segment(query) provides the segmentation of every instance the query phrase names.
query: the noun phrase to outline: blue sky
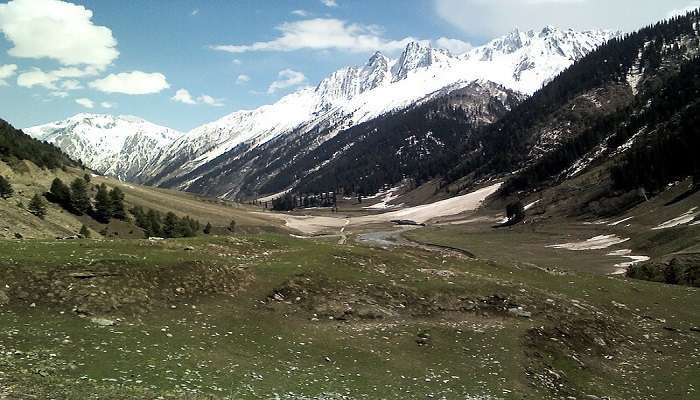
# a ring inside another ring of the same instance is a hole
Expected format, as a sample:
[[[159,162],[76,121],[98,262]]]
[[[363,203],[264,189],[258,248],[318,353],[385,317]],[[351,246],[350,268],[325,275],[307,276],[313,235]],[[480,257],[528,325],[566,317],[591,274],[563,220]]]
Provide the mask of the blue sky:
[[[677,0],[463,0],[300,0],[295,1],[227,0],[189,1],[180,0],[110,1],[14,0],[0,4],[0,116],[20,128],[68,117],[79,112],[87,112],[136,115],[156,123],[185,131],[239,109],[268,104],[302,85],[313,85],[329,73],[346,65],[362,64],[377,49],[395,57],[408,40],[430,40],[434,45],[462,51],[472,45],[479,45],[518,26],[523,29],[538,28],[547,24],[580,29],[599,28],[631,30],[685,9],[700,6],[699,1]]]

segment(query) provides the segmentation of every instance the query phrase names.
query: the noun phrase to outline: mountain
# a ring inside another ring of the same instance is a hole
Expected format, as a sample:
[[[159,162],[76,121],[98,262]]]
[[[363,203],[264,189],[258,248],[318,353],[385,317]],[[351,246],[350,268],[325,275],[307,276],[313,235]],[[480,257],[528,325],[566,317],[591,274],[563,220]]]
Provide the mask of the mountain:
[[[504,117],[472,134],[465,142],[446,180],[457,188],[466,187],[484,179],[507,178],[501,192],[502,197],[521,198],[536,192],[557,193],[555,201],[568,206],[559,208],[567,213],[613,215],[666,190],[668,186],[692,176],[694,180],[693,191],[700,187],[700,164],[697,151],[700,146],[697,126],[700,107],[700,10],[668,20],[620,38],[615,38],[588,55],[559,75],[548,85],[520,104]]]
[[[392,59],[376,52],[364,66],[343,68],[324,79],[314,88],[305,88],[284,97],[276,103],[253,110],[239,111],[197,128],[179,138],[135,179],[140,182],[231,197],[239,195],[237,190],[220,191],[221,186],[232,187],[257,174],[259,168],[243,162],[253,154],[265,166],[278,161],[280,157],[299,158],[346,130],[375,119],[415,107],[478,82],[490,82],[502,88],[497,95],[508,96],[504,90],[530,95],[577,60],[617,34],[605,31],[578,32],[547,27],[540,31],[514,32],[461,55],[455,55],[419,42],[409,43],[398,59]],[[280,150],[295,141],[306,143],[306,147],[294,149],[298,152],[287,156],[273,149],[277,145]],[[228,176],[237,177],[229,183],[213,177],[213,171],[220,171],[229,164]],[[268,171],[268,175],[274,175],[289,166],[280,165],[277,171]],[[205,181],[217,181],[218,188],[209,187]],[[323,159],[314,166],[319,168],[329,160]],[[234,171],[231,160],[237,160]],[[257,194],[254,189],[245,196]],[[491,96],[491,91],[486,90],[484,95]],[[490,121],[492,115],[483,117]],[[255,186],[266,186],[257,182]]]
[[[123,180],[133,180],[149,162],[154,159],[181,134],[174,130],[153,124],[137,117],[94,114],[78,114],[65,120],[28,128],[23,131],[36,139],[48,142],[60,148],[73,159],[81,160],[86,166],[102,174],[113,176]]]
[[[576,61],[618,34],[606,31],[575,31],[546,27],[538,31],[515,31],[458,56],[421,42],[409,43],[398,58],[390,58],[378,52],[372,55],[365,65],[342,68],[326,77],[315,87],[303,88],[282,98],[278,102],[255,109],[238,111],[184,134],[133,117],[90,114],[80,114],[66,120],[26,129],[28,134],[58,146],[71,156],[98,172],[125,180],[227,197],[252,197],[265,192],[272,193],[304,184],[307,177],[327,173],[327,168],[338,163],[363,134],[356,127],[386,117],[402,119],[397,115],[430,104],[445,96],[464,94],[462,104],[453,110],[462,114],[449,116],[443,111],[440,118],[467,121],[462,130],[457,126],[431,136],[439,140],[428,146],[434,162],[441,151],[434,143],[448,144],[453,149],[465,141],[472,130],[480,125],[493,122],[527,96],[532,94]],[[389,176],[406,173],[408,162]],[[402,141],[409,137],[401,134],[386,136]],[[388,147],[399,149],[402,145],[389,140]],[[380,179],[375,184],[363,185],[367,190],[376,187]],[[386,161],[396,159],[395,155],[387,154]],[[427,132],[413,132],[423,139]],[[349,188],[350,182],[337,182]],[[303,164],[307,171],[297,170]],[[349,177],[357,174],[349,170]]]

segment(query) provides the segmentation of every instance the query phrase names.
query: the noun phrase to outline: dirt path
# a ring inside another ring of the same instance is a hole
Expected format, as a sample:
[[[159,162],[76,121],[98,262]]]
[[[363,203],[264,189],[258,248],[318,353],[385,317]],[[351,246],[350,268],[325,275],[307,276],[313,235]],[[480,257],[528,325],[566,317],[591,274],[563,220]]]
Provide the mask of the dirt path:
[[[379,231],[366,233],[358,235],[357,241],[366,245],[379,247],[385,249],[402,246],[418,248],[424,250],[435,252],[459,258],[475,258],[475,255],[465,250],[446,246],[426,244],[408,239],[402,235],[404,233],[418,228],[419,227],[407,226],[396,230],[388,231]]]

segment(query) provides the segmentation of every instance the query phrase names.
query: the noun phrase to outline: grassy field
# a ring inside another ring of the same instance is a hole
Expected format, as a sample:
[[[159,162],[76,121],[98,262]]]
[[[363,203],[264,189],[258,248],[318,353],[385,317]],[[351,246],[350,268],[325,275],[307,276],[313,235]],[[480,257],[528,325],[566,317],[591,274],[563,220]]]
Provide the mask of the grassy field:
[[[138,240],[0,241],[0,336],[0,399],[40,398],[99,399],[146,398],[220,398],[243,399],[276,398],[382,399],[427,398],[466,399],[542,399],[589,395],[614,399],[685,399],[697,396],[700,361],[700,327],[700,294],[698,290],[580,273],[559,273],[521,265],[470,259],[414,249],[388,251],[360,246],[341,246],[322,241],[298,240],[279,233],[157,241]]]

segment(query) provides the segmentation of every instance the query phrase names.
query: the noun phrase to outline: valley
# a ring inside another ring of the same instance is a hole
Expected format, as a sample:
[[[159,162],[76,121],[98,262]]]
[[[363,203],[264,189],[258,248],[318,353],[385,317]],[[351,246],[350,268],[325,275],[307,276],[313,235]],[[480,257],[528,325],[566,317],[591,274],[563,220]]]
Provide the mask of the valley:
[[[326,209],[281,214],[241,205],[224,205],[176,192],[98,179],[123,188],[128,200],[144,206],[174,208],[199,218],[213,220],[219,235],[179,239],[29,239],[0,241],[3,260],[0,317],[0,384],[4,398],[48,397],[117,399],[126,397],[339,399],[425,397],[485,399],[559,398],[563,396],[631,399],[688,398],[695,394],[699,339],[698,288],[643,282],[613,274],[624,257],[607,255],[616,249],[631,248],[637,251],[698,245],[697,227],[674,226],[661,238],[644,233],[700,201],[697,194],[666,210],[663,203],[684,190],[680,185],[652,203],[630,211],[631,221],[529,221],[513,228],[491,228],[503,217],[502,210],[483,205],[500,183],[453,199],[396,211],[371,211],[370,205],[347,202],[336,212]],[[608,234],[633,239],[604,249],[576,252],[547,246]],[[396,227],[391,221],[405,215],[426,223],[426,227]],[[242,228],[234,234],[222,229],[235,216]],[[536,204],[528,209],[533,216],[542,215]]]
[[[410,27],[411,6],[378,13],[387,4],[326,0],[292,10],[257,2],[254,18],[225,1],[184,10],[179,2],[121,5],[115,13],[119,43],[109,28],[92,24],[93,8],[104,10],[106,20],[116,3],[77,4],[61,0],[11,0],[0,5],[0,34],[14,46],[7,53],[21,64],[0,65],[0,87],[25,104],[0,118],[0,400],[50,399],[291,400],[649,400],[700,399],[700,9],[687,8],[659,14],[626,33],[616,30],[545,27],[523,30],[483,29],[468,42],[443,36],[424,40],[425,28],[395,41],[385,35],[384,27],[330,18],[361,7]],[[142,23],[151,11],[191,35],[155,44],[160,23]],[[589,2],[511,2],[512,9],[587,9]],[[139,58],[162,61],[163,73],[138,71],[111,73]],[[168,115],[181,132],[116,110],[142,110],[159,121]],[[274,38],[257,36],[263,24],[288,17],[273,28]],[[270,75],[269,64],[285,65],[264,88],[256,80]],[[464,5],[486,19],[492,2]],[[433,31],[452,35],[444,14]],[[286,65],[303,64],[314,72],[313,78]],[[117,44],[133,51],[118,62]],[[36,59],[59,67],[24,65]],[[527,16],[541,22],[548,11]],[[85,90],[94,98],[72,98]],[[87,45],[102,42],[99,52]]]

